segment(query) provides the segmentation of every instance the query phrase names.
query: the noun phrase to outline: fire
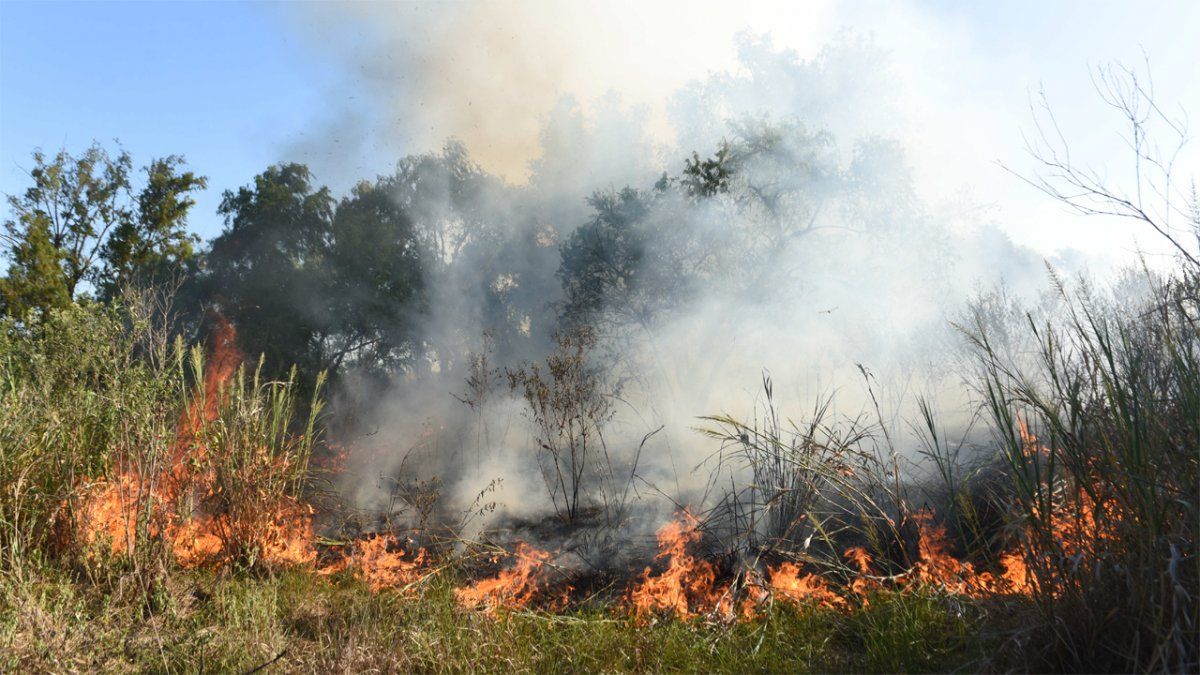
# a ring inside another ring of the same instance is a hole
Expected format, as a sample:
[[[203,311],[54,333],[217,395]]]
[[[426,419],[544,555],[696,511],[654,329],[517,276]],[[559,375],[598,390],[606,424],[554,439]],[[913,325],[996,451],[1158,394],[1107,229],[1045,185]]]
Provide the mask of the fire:
[[[221,559],[231,553],[226,550],[233,535],[242,542],[254,542],[260,560],[272,565],[309,565],[316,561],[311,507],[287,497],[268,507],[247,514],[207,513],[203,504],[216,493],[215,478],[200,467],[210,451],[203,439],[205,427],[219,416],[222,403],[228,400],[228,384],[244,359],[236,344],[236,333],[230,322],[216,316],[203,376],[203,386],[180,417],[167,471],[148,477],[125,465],[112,478],[98,480],[81,490],[78,539],[92,552],[101,540],[109,542],[109,552],[116,555],[131,555],[139,518],[144,518],[147,535],[167,540],[179,565],[191,568]],[[277,462],[263,447],[256,461]]]
[[[1100,558],[1105,545],[1117,540],[1122,518],[1117,502],[1105,496],[1103,479],[1095,478],[1089,488],[1060,481],[1046,487],[1053,499],[1047,514],[1036,504],[1025,532],[1027,546],[1035,548],[1037,557],[1043,560],[1047,554],[1073,561],[1071,567],[1077,566],[1079,560]],[[1034,588],[1035,576],[1020,551],[1005,553],[1000,560],[1006,569],[1002,576],[1014,592],[1030,593]],[[1029,429],[1026,421],[1018,419],[1018,430],[1024,455],[1028,458],[1047,458],[1052,452]],[[1058,587],[1064,580],[1055,578],[1049,580],[1038,577],[1038,580],[1052,585],[1051,591],[1057,594],[1062,590]],[[1089,469],[1094,458],[1085,458]]]
[[[771,590],[789,600],[797,602],[812,603],[829,608],[845,606],[846,601],[831,589],[823,579],[814,574],[802,572],[798,564],[790,562],[784,562],[770,571],[770,586]]]
[[[629,594],[629,604],[636,615],[667,613],[685,619],[711,612],[730,619],[738,615],[745,619],[756,617],[759,609],[773,594],[778,598],[795,603],[812,603],[829,608],[846,606],[846,600],[832,590],[825,580],[814,574],[805,572],[795,562],[784,562],[767,570],[768,581],[757,570],[743,570],[742,582],[739,586],[718,583],[718,570],[714,564],[696,557],[688,551],[702,539],[696,518],[685,511],[658,531],[659,552],[654,560],[666,563],[666,569],[656,575],[649,566],[645,569],[639,582]]]
[[[1013,593],[1022,594],[1030,594],[1033,589],[1031,578],[1024,560],[1020,553],[1010,551],[1001,555],[1000,562],[1003,569],[1001,577],[1002,582],[1001,587]]]
[[[489,609],[499,606],[524,607],[534,600],[538,593],[540,574],[543,566],[551,560],[551,554],[523,543],[519,543],[514,554],[516,561],[515,567],[503,570],[493,577],[481,580],[468,587],[455,590],[455,596],[461,606],[468,608],[483,606]]]
[[[649,566],[644,570],[641,582],[630,593],[630,603],[636,614],[646,614],[667,611],[682,619],[689,618],[702,608],[712,606],[720,595],[714,587],[716,579],[716,569],[711,563],[695,558],[687,550],[701,538],[696,518],[684,511],[679,518],[663,526],[657,533],[659,552],[654,560],[667,562],[667,569],[655,576]]]
[[[859,574],[866,575],[870,570],[872,563],[872,557],[863,547],[850,547],[842,554],[846,559],[855,565]]]
[[[207,456],[208,448],[201,438],[205,425],[217,418],[221,405],[227,398],[227,386],[240,365],[246,360],[237,345],[235,328],[222,315],[214,315],[214,327],[210,336],[203,380],[203,387],[198,397],[192,400],[180,420],[176,440],[172,448],[171,467],[169,474],[172,484],[169,489],[175,492],[186,491],[188,483],[196,480],[188,460]]]
[[[282,503],[264,525],[264,535],[261,539],[263,560],[270,564],[281,566],[308,566],[316,563],[317,553],[314,545],[315,535],[313,529],[313,507],[289,499]]]
[[[342,473],[346,470],[346,466],[349,456],[349,449],[341,444],[333,443],[329,443],[324,454],[314,457],[310,465],[322,471],[334,474]]]
[[[171,538],[173,552],[178,563],[187,568],[197,567],[206,562],[219,556],[223,549],[222,539],[212,530],[211,522],[192,519],[185,521],[176,528]]]
[[[128,472],[117,475],[113,480],[100,479],[84,490],[90,497],[83,502],[80,515],[80,522],[84,543],[90,547],[106,543],[111,552],[117,554],[125,552],[134,539],[137,522],[137,504],[143,485],[134,474]]]
[[[913,569],[913,579],[917,583],[936,587],[953,594],[977,595],[994,584],[990,574],[977,574],[971,563],[958,560],[948,552],[949,545],[945,526],[934,522],[932,511],[923,510],[911,515],[918,528],[918,551],[920,559]]]
[[[112,477],[93,481],[81,490],[78,535],[88,549],[128,555],[140,532],[167,540],[179,565],[191,568],[228,559],[230,542],[250,543],[259,560],[275,566],[309,566],[324,575],[349,569],[374,591],[409,587],[428,573],[426,550],[412,552],[394,535],[372,535],[355,542],[342,557],[318,567],[313,508],[290,496],[245,512],[206,512],[205,505],[218,491],[214,476],[206,475],[202,459],[219,448],[208,448],[204,440],[205,425],[217,419],[230,381],[242,361],[231,325],[218,319],[201,391],[181,416],[168,470],[157,482],[130,469],[116,471]],[[908,571],[887,577],[876,576],[873,557],[861,546],[843,552],[851,576],[844,589],[835,590],[828,580],[789,561],[764,570],[742,569],[732,582],[722,582],[718,566],[694,553],[702,537],[697,518],[685,511],[657,531],[658,553],[624,597],[636,616],[665,614],[684,619],[715,612],[727,618],[754,618],[770,598],[834,609],[848,609],[853,601],[866,605],[869,592],[885,588],[934,588],[945,593],[977,597],[998,593],[1031,594],[1035,589],[1035,570],[1030,570],[1030,553],[1019,548],[1001,552],[996,572],[983,571],[953,554],[945,526],[928,509],[907,515],[917,532],[917,560]],[[1115,507],[1099,495],[1065,488],[1048,518],[1035,518],[1047,528],[1060,556],[1090,556],[1114,533]],[[544,569],[554,556],[522,542],[515,549],[511,566],[454,592],[457,602],[464,608],[525,607],[546,593]],[[1049,453],[1021,420],[1018,428],[1025,456],[1036,460]],[[328,459],[334,470],[345,462],[346,449],[333,446]],[[1032,522],[1025,531],[1027,546],[1045,545],[1037,536]],[[252,461],[281,462],[264,448]],[[569,587],[559,600],[567,602]]]
[[[731,585],[718,583],[718,570],[712,563],[697,558],[688,550],[699,542],[701,535],[695,518],[685,513],[658,531],[659,552],[654,560],[666,563],[666,569],[657,575],[648,567],[629,595],[629,604],[636,614],[668,613],[684,620],[704,612],[717,611],[732,617],[735,605],[743,618],[751,618],[770,595],[793,603],[807,603],[831,609],[847,609],[851,603],[819,575],[805,572],[796,562],[784,562],[768,570],[768,582],[755,573],[747,573],[740,589],[741,604],[736,606],[738,594],[731,593]],[[976,597],[998,592],[1027,593],[1031,587],[1021,554],[1009,552],[1000,557],[1000,574],[978,571],[972,564],[951,555],[945,527],[934,522],[932,512],[922,511],[910,516],[918,530],[918,560],[909,571],[886,580],[872,575],[873,558],[863,547],[851,547],[843,554],[854,573],[848,585],[849,595],[864,605],[869,591],[883,588],[885,583],[899,587],[932,587],[946,593]]]
[[[406,558],[406,552],[396,537],[374,535],[357,542],[351,563],[355,569],[355,575],[364,580],[373,591],[379,591],[386,588],[394,588],[410,584],[418,579],[425,563],[426,553],[422,547],[412,559]]]

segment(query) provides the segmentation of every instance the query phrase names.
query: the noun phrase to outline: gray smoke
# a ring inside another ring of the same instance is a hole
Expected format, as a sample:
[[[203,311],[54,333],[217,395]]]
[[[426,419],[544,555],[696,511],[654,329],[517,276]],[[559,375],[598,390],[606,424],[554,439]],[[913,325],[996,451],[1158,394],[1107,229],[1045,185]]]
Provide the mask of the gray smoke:
[[[932,399],[951,435],[967,427],[972,409],[958,369],[962,342],[951,324],[974,295],[1002,284],[1016,297],[1029,297],[1045,282],[1041,258],[1010,241],[990,220],[987,210],[960,196],[929,204],[915,189],[905,147],[893,138],[887,56],[866,40],[844,37],[806,60],[763,37],[744,33],[736,42],[737,67],[685,83],[668,99],[672,141],[650,131],[647,112],[611,93],[586,110],[566,93],[541,116],[535,152],[521,183],[508,182],[474,163],[470,142],[406,160],[398,198],[438,253],[427,273],[432,295],[422,340],[430,348],[412,372],[398,373],[384,391],[347,377],[334,408],[353,422],[347,441],[355,449],[342,490],[358,506],[414,519],[413,493],[422,481],[439,480],[442,494],[435,517],[450,525],[470,521],[469,532],[499,519],[535,519],[554,511],[528,405],[509,388],[503,372],[547,357],[567,302],[558,268],[574,232],[598,217],[586,197],[597,192],[619,206],[625,186],[636,189],[639,287],[619,288],[587,317],[600,338],[590,363],[602,369],[614,416],[603,427],[611,491],[621,492],[636,463],[636,499],[651,521],[678,503],[700,506],[715,443],[694,432],[700,415],[720,413],[749,417],[761,403],[761,377],[769,372],[786,413],[800,417],[820,398],[833,395],[835,416],[853,418],[874,410],[860,365],[868,370],[884,419],[910,458],[920,443],[908,426],[919,395]],[[736,160],[728,185],[701,199],[683,189],[685,158],[712,159],[724,146]],[[490,382],[473,393],[466,379],[482,371]]]
[[[1015,305],[1037,300],[1047,284],[1044,259],[1010,240],[995,223],[993,210],[966,193],[937,194],[919,179],[932,171],[900,100],[913,95],[888,52],[868,37],[844,33],[821,45],[822,9],[808,10],[815,24],[801,53],[793,25],[785,48],[760,31],[706,35],[711,56],[691,42],[683,6],[645,16],[662,40],[624,42],[610,20],[615,11],[568,11],[531,3],[355,7],[350,21],[317,7],[305,20],[336,32],[328,41],[351,74],[332,100],[364,97],[366,112],[332,115],[327,137],[339,138],[368,160],[349,161],[355,178],[380,157],[403,155],[395,198],[412,217],[434,255],[426,271],[431,298],[414,364],[381,387],[372,377],[345,377],[334,403],[353,456],[340,489],[357,506],[410,522],[427,518],[474,533],[489,525],[542,520],[557,509],[534,414],[507,374],[546,360],[579,303],[560,267],[592,237],[607,237],[633,261],[584,317],[599,337],[588,363],[601,371],[610,414],[603,424],[605,464],[588,468],[593,502],[629,497],[649,525],[680,504],[704,507],[716,443],[696,432],[704,414],[725,413],[748,419],[761,411],[763,375],[773,378],[775,401],[799,423],[818,401],[830,398],[834,419],[878,419],[918,477],[917,401],[928,398],[949,437],[969,434],[973,410],[959,321],[974,298],[1006,317]],[[733,173],[709,193],[687,183],[724,150]],[[441,495],[431,513],[421,513],[420,495],[434,484]],[[1073,273],[1086,266],[1069,252],[1055,261]],[[326,148],[297,147],[296,156],[321,155]]]

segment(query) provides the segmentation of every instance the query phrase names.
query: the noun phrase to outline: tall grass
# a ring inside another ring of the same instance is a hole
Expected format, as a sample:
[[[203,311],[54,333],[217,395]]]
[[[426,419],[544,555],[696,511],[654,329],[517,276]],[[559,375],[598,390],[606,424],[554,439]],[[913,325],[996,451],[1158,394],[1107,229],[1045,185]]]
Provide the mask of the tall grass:
[[[296,372],[294,368],[286,381],[262,381],[262,359],[252,372],[241,364],[218,392],[197,391],[200,396],[219,396],[216,414],[202,425],[204,452],[200,453],[198,475],[207,485],[202,507],[215,521],[225,556],[254,566],[270,552],[285,562],[303,562],[313,552],[296,546],[307,543],[305,530],[309,525],[306,508],[299,500],[308,482],[308,463],[317,435],[316,422],[323,406],[320,396],[326,375],[318,374],[314,389],[314,398],[302,418],[296,393]],[[204,372],[202,350],[192,349],[193,372]],[[304,419],[303,428],[294,428],[298,419]]]
[[[1150,670],[1193,672],[1200,666],[1200,570],[1198,495],[1200,488],[1200,353],[1196,276],[1186,272],[1162,283],[1149,301],[1127,309],[1085,290],[1071,294],[1058,284],[1066,312],[1061,321],[1027,315],[1025,325],[1037,348],[1023,359],[996,347],[983,320],[968,331],[981,365],[984,400],[1007,470],[1013,530],[1027,564],[1040,617],[1027,641],[1040,658],[1032,667],[1078,670]]]
[[[934,482],[923,489],[942,505],[936,515],[909,512],[914,472],[904,479],[885,423],[829,420],[828,405],[818,405],[806,423],[786,422],[776,410],[769,379],[764,379],[765,406],[746,422],[727,415],[707,416],[703,433],[722,442],[716,466],[730,470],[724,492],[707,524],[733,532],[733,549],[756,556],[770,550],[831,571],[847,571],[838,555],[850,545],[865,545],[878,572],[904,578],[923,558],[923,538],[946,525],[957,541],[947,543],[974,563],[968,570],[1006,571],[1015,621],[997,621],[992,627],[1006,638],[992,666],[1027,670],[1195,672],[1200,666],[1200,335],[1200,278],[1187,268],[1164,280],[1147,273],[1136,298],[1104,296],[1083,286],[1074,292],[1054,277],[1057,298],[1045,312],[1027,311],[1015,321],[996,318],[996,307],[983,304],[963,330],[976,371],[970,374],[983,422],[989,426],[994,445],[964,453],[964,443],[950,444],[927,402],[912,426],[925,441],[924,455],[932,461]],[[1011,578],[1012,553],[1024,563],[1024,579]]]
[[[1001,341],[991,318],[981,313],[964,329],[972,348],[981,406],[994,438],[994,455],[975,459],[991,469],[987,482],[964,476],[929,407],[921,408],[930,450],[950,497],[942,519],[958,522],[961,548],[979,557],[1000,546],[1016,548],[1028,571],[1026,595],[1000,599],[1005,617],[922,590],[889,595],[882,581],[867,606],[837,620],[836,642],[870,657],[841,664],[883,669],[921,666],[912,653],[946,612],[971,611],[1000,643],[990,667],[1032,670],[1192,672],[1200,668],[1200,452],[1200,278],[1186,270],[1156,284],[1150,297],[1133,305],[1058,284],[1059,301],[1049,316],[1030,311]],[[261,568],[277,562],[312,562],[310,520],[304,501],[310,456],[319,433],[321,377],[309,405],[298,399],[296,381],[263,381],[260,369],[237,365],[215,381],[203,350],[170,340],[153,313],[134,299],[116,307],[74,306],[35,324],[0,323],[0,629],[24,641],[44,622],[74,641],[87,636],[60,623],[99,612],[79,598],[98,595],[120,611],[160,617],[168,606],[181,633],[192,629],[182,608],[195,601],[174,588],[183,574],[167,532],[185,522],[208,522],[220,542],[212,561]],[[864,546],[873,553],[875,578],[900,577],[921,559],[895,448],[882,420],[833,420],[823,403],[801,424],[778,413],[771,383],[764,379],[765,404],[749,422],[724,415],[705,417],[707,435],[722,441],[715,463],[732,482],[709,521],[729,527],[728,547],[753,569],[769,553],[848,580],[855,575],[842,555],[848,546]],[[608,413],[578,344],[558,362],[515,379],[540,426],[546,482],[564,523],[608,504],[619,486],[600,431]],[[100,487],[116,490],[132,526],[107,530],[121,542],[78,536],[90,516],[88,499]],[[420,609],[404,610],[426,630],[461,630],[469,621],[446,604],[434,621]],[[546,626],[578,626],[580,636],[607,631],[611,617],[545,618]],[[589,651],[588,665],[664,667],[657,657],[628,661]],[[319,615],[288,626],[260,617],[283,641],[295,641]],[[757,651],[746,627],[703,639]],[[1008,514],[1000,527],[972,511],[978,502]],[[755,631],[803,627],[783,612]],[[617,630],[612,645],[639,644],[637,630]],[[52,615],[47,592],[76,598]],[[728,665],[754,666],[755,657],[730,650]],[[690,629],[675,625],[656,629],[684,640]],[[537,629],[529,638],[552,644],[554,631]],[[786,634],[772,633],[771,651],[786,643]],[[238,602],[258,603],[255,586]],[[809,667],[837,667],[837,662],[816,659]],[[954,619],[944,625],[962,633],[967,625]],[[42,614],[22,613],[21,607],[48,607]],[[555,643],[570,655],[585,647]],[[354,595],[367,608],[382,601]],[[959,655],[958,634],[946,651]],[[387,641],[404,630],[390,625]]]
[[[729,415],[704,416],[701,433],[721,442],[710,475],[710,490],[723,495],[705,515],[705,530],[745,561],[770,556],[803,560],[823,571],[850,575],[843,553],[850,546],[866,546],[878,562],[902,567],[911,561],[899,523],[904,521],[906,491],[898,479],[898,457],[880,418],[872,422],[864,416],[838,420],[831,412],[832,399],[822,398],[802,422],[784,418],[779,411],[770,377],[763,376],[763,399],[756,415],[745,422]]]
[[[166,328],[170,305],[152,296],[133,294],[114,306],[74,305],[30,324],[7,319],[0,323],[0,531],[0,572],[10,589],[27,589],[42,570],[64,568],[117,591],[132,590],[146,601],[154,598],[174,566],[179,532],[199,522],[217,531],[220,560],[257,564],[267,548],[286,559],[312,554],[289,549],[292,528],[308,526],[308,513],[299,500],[308,477],[307,462],[315,439],[323,375],[317,380],[313,402],[301,405],[294,380],[264,383],[259,370],[231,364],[227,380],[215,381],[199,346],[189,348]]]
[[[25,575],[29,565],[79,552],[68,547],[79,524],[81,491],[98,478],[129,472],[139,477],[120,495],[131,512],[138,514],[134,527],[125,532],[130,549],[139,552],[129,560],[138,572],[149,569],[157,552],[133,544],[146,541],[150,526],[148,489],[167,464],[185,385],[178,364],[140,358],[151,331],[145,315],[116,308],[74,306],[51,314],[45,321],[27,325],[7,319],[0,326],[0,385],[3,399],[0,411],[0,566],[6,574]],[[93,573],[101,573],[108,567],[91,567]]]

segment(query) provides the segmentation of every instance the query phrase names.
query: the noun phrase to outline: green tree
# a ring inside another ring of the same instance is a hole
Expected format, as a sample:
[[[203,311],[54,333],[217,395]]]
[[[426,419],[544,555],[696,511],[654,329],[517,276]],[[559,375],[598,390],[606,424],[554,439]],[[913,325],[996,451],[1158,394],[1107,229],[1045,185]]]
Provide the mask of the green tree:
[[[11,247],[29,238],[28,233],[31,228],[44,226],[53,247],[57,250],[68,295],[74,298],[81,283],[94,277],[103,242],[111,230],[132,217],[128,196],[130,187],[129,176],[131,160],[127,152],[121,151],[114,157],[96,143],[77,158],[63,150],[48,160],[39,149],[33,153],[34,167],[29,171],[33,185],[20,196],[9,196],[9,205],[16,218],[5,223],[6,238]]]
[[[474,163],[461,143],[449,142],[441,152],[409,156],[399,161],[395,175],[387,180],[391,198],[410,218],[422,255],[426,319],[436,328],[426,331],[426,341],[419,346],[424,366],[436,363],[441,373],[469,367],[483,332],[489,333],[498,360],[509,361],[538,357],[535,335],[541,330],[547,339],[555,321],[545,297],[558,289],[552,274],[557,260],[556,236],[545,215],[513,189]]]
[[[651,197],[635,189],[627,187],[619,192],[598,192],[587,200],[594,210],[594,215],[588,222],[573,231],[561,248],[561,262],[558,274],[564,289],[563,317],[568,324],[593,324],[605,309],[643,324],[651,311],[642,297],[647,288],[643,278],[650,270],[642,265],[647,252],[647,239],[652,235],[646,231],[644,222],[652,207]]]
[[[734,171],[730,145],[726,142],[722,142],[716,154],[711,158],[701,159],[698,153],[693,151],[691,159],[685,159],[685,167],[679,181],[688,194],[698,197],[711,197],[718,194],[728,192],[729,187]]]
[[[59,250],[53,245],[48,227],[44,219],[32,219],[11,252],[12,260],[7,277],[0,279],[0,313],[24,319],[33,311],[41,312],[43,320],[47,310],[67,306],[71,299],[61,265]]]
[[[329,301],[329,314],[335,323],[330,328],[326,357],[331,367],[337,367],[347,360],[370,364],[375,367],[392,368],[408,362],[415,356],[416,317],[424,308],[424,253],[412,220],[393,197],[396,179],[390,178],[372,182],[363,181],[354,187],[350,196],[339,203],[334,217],[325,291]]]
[[[267,354],[268,373],[281,374],[294,363],[309,374],[323,368],[323,343],[331,327],[326,290],[334,199],[326,187],[314,187],[311,173],[304,165],[291,163],[272,166],[254,178],[253,184],[225,193],[218,212],[225,218],[225,230],[212,242],[201,292],[209,306],[223,313],[237,327],[240,345],[250,354]]]
[[[187,216],[195,202],[191,194],[207,187],[207,179],[190,171],[179,171],[184,165],[183,157],[173,155],[153,161],[144,169],[148,181],[136,198],[136,215],[117,224],[101,251],[105,266],[101,274],[102,287],[106,296],[111,296],[124,284],[143,281],[154,282],[195,260],[195,245],[200,241],[198,236],[187,231]]]
[[[803,125],[748,118],[733,126],[733,142],[722,141],[715,154],[706,159],[693,152],[678,176],[664,175],[649,192],[630,188],[597,193],[588,202],[593,209],[593,217],[571,233],[562,246],[558,274],[565,296],[560,317],[568,324],[648,327],[699,295],[700,289],[725,294],[742,294],[747,301],[756,301],[762,289],[771,288],[782,278],[805,273],[794,258],[798,241],[826,230],[848,230],[862,193],[874,191],[886,177],[864,175],[856,161],[848,170],[839,165],[828,133],[809,133]],[[857,158],[867,151],[884,154],[879,145],[863,144]]]
[[[189,194],[205,187],[206,181],[190,172],[178,173],[184,160],[175,156],[153,161],[146,169],[147,185],[134,197],[130,176],[132,159],[123,149],[114,155],[95,143],[77,157],[64,150],[49,158],[38,149],[33,154],[33,167],[29,173],[32,185],[21,194],[7,197],[12,217],[4,223],[2,238],[11,267],[5,283],[7,312],[33,308],[47,309],[61,303],[64,288],[67,303],[90,289],[98,289],[103,297],[111,297],[122,283],[165,273],[169,266],[182,265],[194,258],[193,244],[197,239],[186,232],[186,216],[194,203]]]

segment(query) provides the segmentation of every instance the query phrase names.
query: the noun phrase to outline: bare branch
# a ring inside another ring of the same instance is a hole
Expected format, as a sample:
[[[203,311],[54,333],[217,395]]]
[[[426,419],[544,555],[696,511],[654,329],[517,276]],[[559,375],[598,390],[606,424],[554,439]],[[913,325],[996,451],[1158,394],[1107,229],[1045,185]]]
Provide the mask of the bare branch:
[[[1196,240],[1200,236],[1199,223],[1177,204],[1189,202],[1186,195],[1176,184],[1176,164],[1188,140],[1187,114],[1173,120],[1156,102],[1147,59],[1144,77],[1137,69],[1111,64],[1095,68],[1091,74],[1093,86],[1104,103],[1119,113],[1126,127],[1124,140],[1132,155],[1133,183],[1132,194],[1112,184],[1096,170],[1080,166],[1072,160],[1070,144],[1044,92],[1040,90],[1030,104],[1035,133],[1032,138],[1023,134],[1027,152],[1040,167],[1033,175],[1027,175],[999,162],[1001,168],[1081,215],[1099,215],[1133,219],[1147,225],[1174,248],[1177,253],[1192,266],[1200,267],[1200,261],[1190,242],[1186,246],[1171,223],[1173,213],[1187,220]],[[1168,151],[1160,150],[1157,138],[1162,134],[1170,144]]]

